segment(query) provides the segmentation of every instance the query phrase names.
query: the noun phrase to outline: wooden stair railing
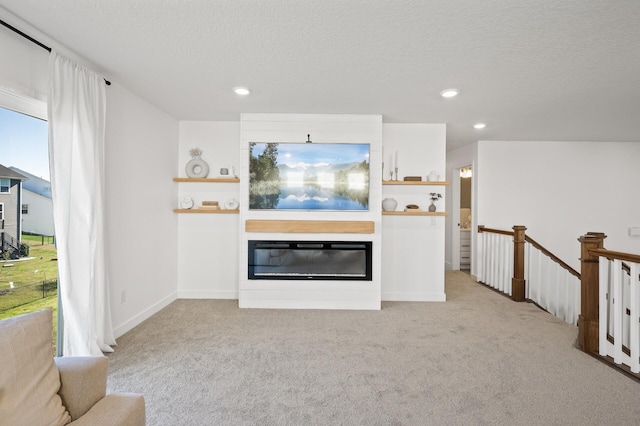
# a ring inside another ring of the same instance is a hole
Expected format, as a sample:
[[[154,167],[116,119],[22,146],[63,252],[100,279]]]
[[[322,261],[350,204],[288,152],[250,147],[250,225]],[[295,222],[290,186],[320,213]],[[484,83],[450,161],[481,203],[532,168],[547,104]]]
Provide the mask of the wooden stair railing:
[[[513,231],[508,231],[490,228],[480,225],[478,229],[478,234],[495,234],[487,243],[483,238],[481,274],[479,274],[479,281],[507,294],[511,295],[512,300],[519,302],[529,301],[573,324],[577,322],[579,306],[579,285],[580,273],[564,262],[525,233],[527,227],[519,225],[513,226]],[[513,253],[513,269],[510,284],[510,288],[504,289],[504,272],[496,274],[496,262],[501,264],[497,268],[511,269],[505,263],[505,252],[504,247],[497,248],[498,253],[486,253],[490,244],[496,244],[502,246],[506,244],[504,236],[512,236],[513,248],[508,251]],[[532,269],[537,266],[547,273],[551,274],[558,270],[562,278],[558,285],[557,291],[563,293],[564,298],[551,302],[547,299],[556,293],[555,289],[543,289],[540,285],[541,281],[547,282],[545,273],[535,275]],[[493,285],[490,281],[498,276],[499,285]],[[528,278],[533,280],[532,284],[527,283]],[[528,261],[532,261],[534,265],[527,265]],[[527,286],[534,285],[531,290]],[[531,255],[534,250],[535,257]],[[572,279],[566,278],[572,276]]]
[[[607,236],[602,233],[589,232],[579,238],[581,249],[582,278],[581,283],[581,313],[578,324],[579,330],[577,345],[581,350],[597,357],[636,379],[640,380],[640,255],[608,250],[604,248],[604,240]]]
[[[581,313],[578,319],[578,347],[586,352],[598,352],[599,317],[599,257],[590,251],[597,249],[603,248],[603,243],[606,235],[602,233],[595,233],[591,232],[582,236],[578,239],[581,244],[581,254],[580,258],[581,266]]]

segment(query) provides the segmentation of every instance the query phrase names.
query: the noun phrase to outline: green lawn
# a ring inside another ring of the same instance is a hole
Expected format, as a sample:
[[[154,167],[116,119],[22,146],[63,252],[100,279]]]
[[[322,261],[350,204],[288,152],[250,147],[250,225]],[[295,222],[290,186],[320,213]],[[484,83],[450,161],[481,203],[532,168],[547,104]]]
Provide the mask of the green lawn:
[[[57,291],[51,291],[51,285],[45,285],[45,298],[42,298],[43,290],[41,285],[33,286],[36,282],[42,285],[43,281],[57,280],[58,269],[57,264],[57,254],[54,245],[46,243],[42,246],[40,237],[23,235],[23,242],[30,244],[30,255],[28,260],[23,260],[0,262],[0,319],[6,318],[50,307],[54,309],[52,338],[55,354],[55,346],[57,330]],[[10,309],[4,309],[17,304],[21,305]],[[11,283],[13,281],[14,291],[10,291]]]
[[[55,287],[58,271],[56,250],[54,246],[50,244],[40,245],[39,243],[30,247],[30,258],[0,262],[0,312],[17,305],[30,302],[39,298],[51,296],[56,292]]]
[[[39,241],[36,243],[26,241],[30,246],[30,254],[28,260],[13,260],[0,262],[0,289],[5,289],[10,287],[10,282],[13,282],[15,287],[57,278],[58,269],[57,262],[57,253],[54,245],[50,244],[40,245]]]

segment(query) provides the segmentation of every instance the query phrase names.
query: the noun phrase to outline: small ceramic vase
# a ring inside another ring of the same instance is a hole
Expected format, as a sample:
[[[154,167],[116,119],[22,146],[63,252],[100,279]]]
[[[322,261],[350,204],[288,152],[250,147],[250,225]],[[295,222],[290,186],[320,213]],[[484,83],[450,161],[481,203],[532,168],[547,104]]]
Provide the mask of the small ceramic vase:
[[[395,211],[395,210],[397,206],[397,202],[395,199],[391,198],[385,198],[382,202],[382,207],[383,211]]]

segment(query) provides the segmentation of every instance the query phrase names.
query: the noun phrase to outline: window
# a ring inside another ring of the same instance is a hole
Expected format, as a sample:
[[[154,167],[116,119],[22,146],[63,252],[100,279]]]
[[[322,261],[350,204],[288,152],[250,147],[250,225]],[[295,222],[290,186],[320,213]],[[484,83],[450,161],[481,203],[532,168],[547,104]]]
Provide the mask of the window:
[[[0,179],[0,193],[9,193],[10,191],[10,186],[11,184],[10,179],[6,179],[2,178],[4,179]]]
[[[0,163],[6,167],[15,167],[45,180],[49,179],[48,134],[48,125],[46,121],[46,103],[15,94],[0,87]],[[22,268],[13,272],[12,279],[14,291],[8,293],[4,292],[10,286],[5,272],[0,279],[0,293],[5,293],[2,297],[4,303],[0,307],[0,319],[6,318],[49,307],[54,311],[53,342],[56,355],[62,355],[57,324],[55,320],[62,311],[57,311],[58,301],[57,262],[51,261],[58,258],[53,240],[39,235],[29,235],[13,236],[29,246],[29,258],[20,263]],[[31,233],[42,233],[35,226],[40,223],[40,208],[34,204],[34,213],[22,216],[21,230],[29,229]],[[27,200],[23,198],[19,202],[18,206],[23,213],[28,213],[30,203],[21,204]],[[4,191],[7,186],[11,185],[11,179],[1,179],[0,190]],[[2,224],[4,206],[0,203],[0,228]],[[16,211],[14,205],[6,202],[9,213]],[[14,180],[14,188],[19,189]]]

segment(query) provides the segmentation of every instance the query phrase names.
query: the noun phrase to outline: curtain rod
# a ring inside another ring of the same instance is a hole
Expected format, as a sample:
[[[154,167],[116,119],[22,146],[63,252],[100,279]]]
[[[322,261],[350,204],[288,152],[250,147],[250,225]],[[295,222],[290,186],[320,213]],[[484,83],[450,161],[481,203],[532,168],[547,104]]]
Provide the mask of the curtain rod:
[[[32,42],[36,44],[49,52],[51,52],[52,49],[39,41],[35,39],[23,32],[12,26],[6,22],[0,19],[0,24]],[[105,79],[104,80],[106,85],[111,85],[111,82]]]

